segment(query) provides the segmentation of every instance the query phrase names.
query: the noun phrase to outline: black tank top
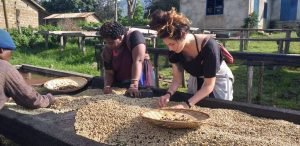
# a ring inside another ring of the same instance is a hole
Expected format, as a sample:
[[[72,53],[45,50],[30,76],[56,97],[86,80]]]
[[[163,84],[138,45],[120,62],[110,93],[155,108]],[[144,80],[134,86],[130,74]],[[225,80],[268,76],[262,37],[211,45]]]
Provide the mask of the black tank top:
[[[181,65],[187,72],[196,77],[200,77],[209,78],[216,77],[216,73],[219,71],[221,63],[221,54],[219,46],[217,42],[213,39],[209,38],[206,44],[201,49],[201,51],[199,50],[196,36],[194,35],[198,52],[198,55],[193,59],[187,62],[182,53],[177,53],[170,51],[169,54],[169,61],[172,63],[177,63]],[[203,78],[199,78],[197,79],[198,83],[198,89],[202,87],[203,82]]]

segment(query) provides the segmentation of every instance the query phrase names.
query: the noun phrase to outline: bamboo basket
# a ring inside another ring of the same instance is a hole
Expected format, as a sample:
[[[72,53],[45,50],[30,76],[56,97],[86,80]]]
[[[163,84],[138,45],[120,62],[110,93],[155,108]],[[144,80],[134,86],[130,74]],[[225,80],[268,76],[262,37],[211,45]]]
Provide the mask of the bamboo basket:
[[[84,87],[87,83],[87,79],[80,77],[71,76],[69,77],[63,77],[50,80],[44,83],[44,87],[49,90],[53,92],[66,93],[73,92],[78,90]]]
[[[209,115],[205,113],[199,111],[188,109],[173,109],[167,108],[169,109],[157,109],[148,111],[141,114],[142,118],[146,121],[152,124],[162,127],[174,129],[192,128],[193,129],[200,127],[201,125],[205,123],[205,120],[209,118]],[[185,120],[176,119],[179,117],[175,117],[175,119],[169,119],[163,117],[167,115],[165,114],[173,116],[185,117]]]

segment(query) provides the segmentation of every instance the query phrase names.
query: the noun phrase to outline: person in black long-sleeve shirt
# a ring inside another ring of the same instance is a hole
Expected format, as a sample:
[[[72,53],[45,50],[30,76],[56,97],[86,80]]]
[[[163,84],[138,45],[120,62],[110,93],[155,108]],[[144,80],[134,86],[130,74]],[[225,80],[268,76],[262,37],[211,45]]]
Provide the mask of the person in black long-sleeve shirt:
[[[55,98],[50,94],[43,95],[39,94],[36,90],[26,83],[21,74],[8,62],[10,58],[12,55],[12,51],[14,51],[16,47],[12,39],[9,34],[9,33],[4,30],[0,29],[0,109],[2,109],[5,103],[10,97],[14,99],[14,100],[17,104],[27,108],[36,108],[47,107],[54,103],[55,102]]]

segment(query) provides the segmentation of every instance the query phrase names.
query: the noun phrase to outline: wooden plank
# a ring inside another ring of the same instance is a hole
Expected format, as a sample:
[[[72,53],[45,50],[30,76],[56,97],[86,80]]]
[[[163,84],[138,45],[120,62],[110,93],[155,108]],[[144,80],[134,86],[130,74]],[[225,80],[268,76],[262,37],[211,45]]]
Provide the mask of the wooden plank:
[[[281,41],[285,41],[296,42],[300,42],[300,38],[292,38],[288,39],[284,38],[214,38],[217,40],[233,41],[239,41],[243,40],[252,41],[274,41],[272,42]]]
[[[263,29],[247,28],[235,28],[237,29],[233,28],[234,29],[230,28],[229,29],[225,28],[207,28],[205,29],[201,29],[201,31],[245,31],[243,30],[252,31],[267,31],[271,32],[275,31],[280,32],[278,31],[283,32],[284,32],[288,30],[293,30],[291,29]]]

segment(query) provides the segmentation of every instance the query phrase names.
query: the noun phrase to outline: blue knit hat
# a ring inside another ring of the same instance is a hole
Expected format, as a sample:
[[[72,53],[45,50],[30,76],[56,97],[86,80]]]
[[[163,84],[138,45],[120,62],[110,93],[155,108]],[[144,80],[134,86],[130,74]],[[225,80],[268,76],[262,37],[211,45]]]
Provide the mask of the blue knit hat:
[[[15,50],[16,48],[16,47],[13,40],[12,39],[8,32],[2,29],[0,29],[0,48],[8,50]]]

